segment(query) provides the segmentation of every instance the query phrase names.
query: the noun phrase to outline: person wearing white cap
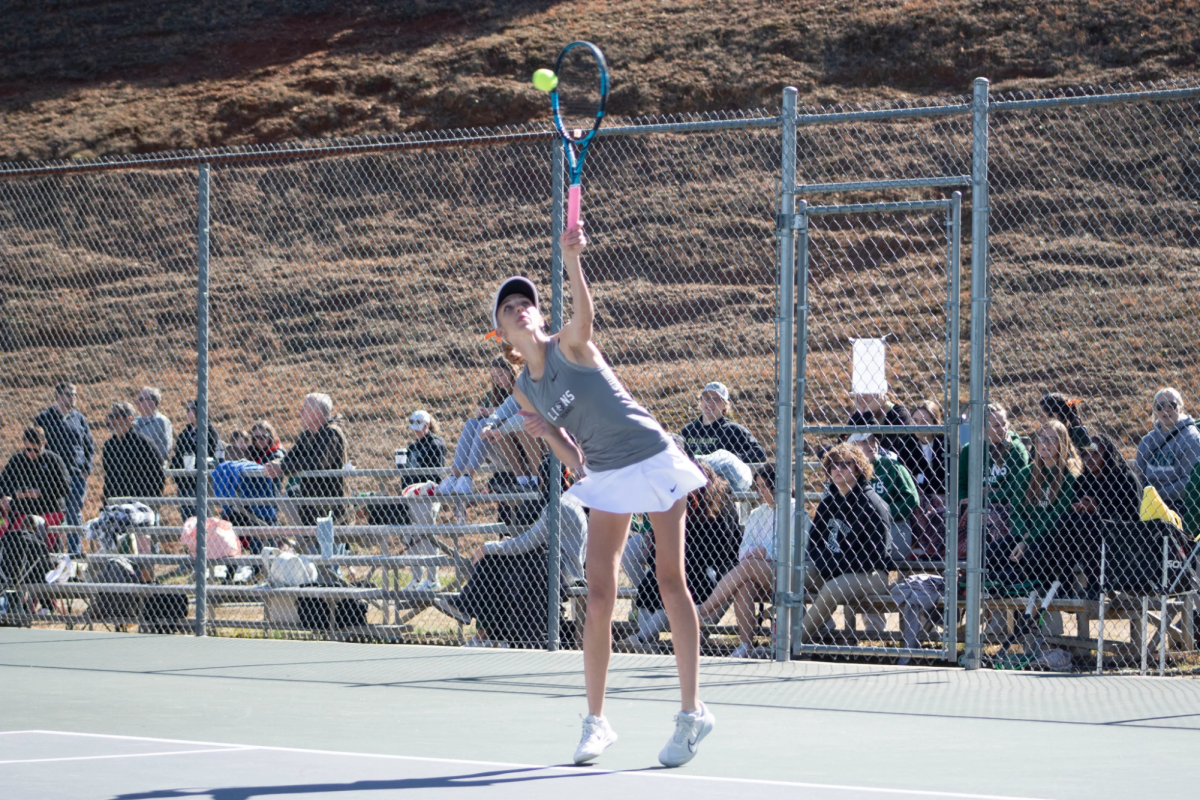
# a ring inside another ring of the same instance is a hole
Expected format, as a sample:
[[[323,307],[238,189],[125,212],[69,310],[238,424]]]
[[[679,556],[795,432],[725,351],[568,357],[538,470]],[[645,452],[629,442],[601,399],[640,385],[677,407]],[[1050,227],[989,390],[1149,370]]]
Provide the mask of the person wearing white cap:
[[[768,458],[764,449],[747,428],[731,421],[726,416],[730,403],[730,393],[725,384],[714,380],[704,386],[699,397],[700,417],[686,425],[681,432],[689,454],[693,456],[709,455],[717,450],[726,450],[742,461],[748,463],[763,463]]]
[[[440,435],[440,423],[425,409],[418,409],[410,414],[409,435],[414,439],[408,450],[407,469],[431,469],[429,473],[422,474],[416,473],[405,476],[404,485],[429,481],[437,482],[441,480],[439,468],[444,467],[447,447],[444,440]]]
[[[586,467],[586,476],[567,492],[591,510],[587,539],[586,577],[588,592],[583,648],[588,713],[574,758],[577,764],[595,759],[618,738],[604,715],[605,688],[612,647],[611,624],[616,599],[619,564],[633,513],[648,513],[655,534],[657,579],[672,633],[681,690],[681,710],[675,716],[675,731],[658,756],[664,766],[680,766],[694,757],[698,743],[714,729],[715,717],[698,698],[699,623],[684,573],[684,540],[688,493],[707,484],[703,473],[674,443],[652,415],[631,397],[593,342],[594,304],[581,268],[580,255],[587,242],[580,224],[565,232],[559,241],[573,304],[572,319],[556,334],[548,335],[538,304],[538,292],[530,280],[516,275],[502,282],[494,296],[491,312],[495,331],[524,363],[515,391],[529,435],[545,439],[557,457],[574,472]]]

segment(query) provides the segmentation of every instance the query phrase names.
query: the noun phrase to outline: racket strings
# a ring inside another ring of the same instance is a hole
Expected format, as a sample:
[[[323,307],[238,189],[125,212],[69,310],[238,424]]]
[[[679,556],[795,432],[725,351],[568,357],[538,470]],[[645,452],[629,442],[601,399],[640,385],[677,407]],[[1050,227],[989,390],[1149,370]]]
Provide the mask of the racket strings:
[[[571,139],[580,139],[586,137],[596,125],[602,99],[601,68],[595,56],[587,47],[576,47],[565,53],[557,68],[559,113],[564,129]]]

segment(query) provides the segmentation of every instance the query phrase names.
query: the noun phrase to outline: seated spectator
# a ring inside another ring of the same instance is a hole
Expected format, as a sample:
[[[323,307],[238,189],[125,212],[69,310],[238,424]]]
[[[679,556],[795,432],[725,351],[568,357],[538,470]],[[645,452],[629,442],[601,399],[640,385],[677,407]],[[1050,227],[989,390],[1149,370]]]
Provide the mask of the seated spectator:
[[[719,449],[727,450],[745,463],[760,463],[766,460],[765,451],[748,429],[729,420],[726,415],[730,407],[730,392],[722,382],[713,381],[705,385],[700,394],[699,401],[700,417],[684,426],[681,432],[685,445],[685,452],[692,457],[707,455]]]
[[[1028,451],[1016,432],[1011,430],[1008,425],[1007,411],[998,403],[990,403],[987,407],[986,435],[989,443],[989,456],[985,463],[983,485],[985,493],[989,493],[996,497],[1006,498],[1014,496],[1011,486],[1018,476],[1029,464]],[[968,495],[969,445],[964,445],[959,456],[959,493],[960,503],[966,502]]]
[[[263,475],[268,478],[277,479],[300,472],[324,470],[342,470],[346,461],[346,439],[334,416],[332,399],[325,393],[313,393],[306,396],[300,408],[300,419],[305,429],[296,440],[292,450],[285,455],[281,461],[268,463],[263,466]],[[343,497],[345,492],[343,476],[328,477],[300,477],[296,497]],[[314,504],[297,507],[297,515],[300,525],[313,526],[318,518],[334,513],[340,516],[341,507]]]
[[[270,422],[264,419],[254,423],[250,430],[250,442],[245,457],[259,464],[264,464],[281,461],[285,454],[274,428]]]
[[[119,497],[162,497],[165,483],[163,461],[159,451],[151,441],[133,429],[135,412],[132,405],[125,401],[112,404],[106,420],[112,435],[102,448],[102,464],[105,476],[101,503],[107,505],[111,499]]]
[[[1078,406],[1083,402],[1079,399],[1071,399],[1059,393],[1048,393],[1039,400],[1039,426],[1049,419],[1055,419],[1064,425],[1068,430],[1072,442],[1080,453],[1090,445],[1090,436],[1078,412]]]
[[[923,497],[930,496],[944,499],[946,486],[945,436],[935,433],[916,434],[917,442],[920,450],[919,469],[915,472],[910,471],[919,491]],[[926,400],[917,403],[911,414],[914,425],[933,426],[943,425],[940,406],[935,401]]]
[[[437,469],[445,465],[446,448],[445,441],[440,435],[440,424],[429,412],[422,409],[413,412],[410,417],[409,435],[414,439],[408,450],[407,469],[432,469],[427,473],[416,473],[404,476],[403,485],[430,481],[437,483],[441,480],[441,475]]]
[[[913,425],[912,417],[907,407],[892,400],[888,392],[874,394],[853,394],[855,409],[850,418],[848,425]],[[914,434],[885,434],[880,436],[880,447],[896,455],[901,464],[913,475],[921,471],[922,457],[919,442]]]
[[[146,386],[141,389],[136,399],[136,405],[139,415],[134,422],[133,429],[151,442],[159,453],[162,460],[166,460],[172,444],[173,436],[173,428],[169,418],[158,411],[161,401],[161,393],[157,388]]]
[[[23,450],[13,455],[0,474],[0,509],[12,529],[20,528],[26,516],[40,516],[50,526],[61,525],[64,518],[69,485],[69,473],[59,454],[47,449],[45,431],[39,426],[30,426],[23,431]]]
[[[740,644],[730,655],[734,658],[748,658],[760,655],[753,646],[753,635],[757,625],[754,609],[755,603],[772,600],[775,583],[776,523],[775,498],[775,469],[773,463],[765,463],[755,470],[755,489],[761,503],[750,515],[745,525],[738,553],[738,564],[721,578],[714,590],[697,608],[699,617],[704,624],[717,624],[732,601],[735,610]],[[792,498],[788,513],[794,514],[795,502]]]
[[[1193,418],[1184,413],[1184,400],[1175,388],[1162,388],[1155,394],[1153,409],[1154,427],[1139,443],[1136,455],[1136,466],[1146,483],[1155,487],[1166,504],[1173,508],[1182,508],[1185,498],[1185,487],[1195,466],[1200,460],[1200,433]]]
[[[1082,453],[1082,474],[1075,484],[1073,501],[1068,510],[1061,515],[1051,536],[1046,536],[1028,556],[1032,563],[1042,565],[1041,577],[1047,582],[1057,580],[1069,590],[1074,584],[1077,570],[1082,572],[1087,586],[1094,590],[1099,585],[1100,543],[1106,522],[1138,522],[1143,483],[1136,472],[1121,455],[1112,439],[1100,433],[1089,437],[1089,445]]]
[[[174,448],[167,468],[174,470],[181,470],[196,467],[197,431],[196,400],[189,400],[186,404],[186,410],[188,423],[176,438]],[[174,478],[177,495],[181,497],[194,497],[196,492],[196,478],[192,476]],[[210,422],[207,433],[208,449],[208,457],[216,460],[218,449],[220,445],[218,432]],[[180,514],[183,520],[196,516],[196,507],[192,505],[180,505]]]
[[[689,494],[685,530],[684,567],[686,583],[691,596],[707,598],[715,588],[719,578],[731,570],[736,563],[742,535],[735,504],[731,497],[728,483],[703,462],[697,462],[708,483]],[[652,532],[646,534],[650,545],[648,562],[636,585],[635,608],[638,612],[639,631],[624,641],[625,647],[630,650],[656,652],[659,634],[668,629],[667,615],[662,602],[657,577],[653,536]]]
[[[872,489],[887,503],[891,516],[891,534],[889,550],[894,558],[907,558],[911,553],[911,531],[910,518],[912,513],[921,503],[916,484],[908,470],[901,464],[895,454],[881,448],[879,435],[859,433],[849,437],[849,443],[856,445],[865,455],[873,470]]]
[[[70,476],[70,485],[64,517],[66,524],[77,526],[82,524],[81,514],[86,493],[87,481],[93,468],[95,448],[94,441],[86,417],[76,408],[77,398],[77,389],[72,383],[64,382],[55,386],[55,402],[36,416],[34,424],[43,428],[46,434],[46,447],[57,454],[64,461]],[[76,554],[81,553],[81,538],[79,534],[68,534],[69,553]]]
[[[807,555],[812,565],[809,571],[817,591],[803,619],[802,641],[811,642],[818,633],[823,633],[838,605],[886,592],[892,561],[888,554],[892,516],[886,502],[872,489],[874,470],[861,448],[844,442],[825,453],[822,463],[830,482],[817,506],[809,533]]]
[[[478,468],[488,461],[512,475],[519,485],[529,483],[529,477],[534,476],[535,466],[541,459],[541,448],[537,441],[525,434],[518,404],[512,394],[516,378],[515,370],[506,358],[501,356],[494,359],[490,366],[491,389],[482,399],[471,418],[466,420],[456,446],[450,474],[443,479],[437,489],[440,494],[468,494],[474,491],[473,478]]]
[[[548,458],[539,469],[542,509],[529,530],[515,537],[485,543],[473,555],[474,566],[471,576],[456,599],[437,597],[434,604],[445,613],[464,624],[476,619],[478,632],[465,646],[506,646],[510,643],[544,647],[546,641],[548,585],[547,575],[550,508],[548,504],[550,479]],[[563,586],[581,585],[584,581],[587,522],[586,510],[573,495],[563,494],[560,513],[560,579]],[[564,490],[569,486],[565,470],[562,475]]]
[[[987,562],[991,579],[1017,581],[1036,577],[1038,565],[1023,560],[1026,551],[1035,543],[1055,530],[1061,517],[1067,513],[1075,499],[1076,482],[1082,472],[1082,462],[1065,426],[1056,419],[1049,419],[1040,427],[1035,441],[1034,456],[1030,464],[1019,473],[1016,480],[1009,484],[1010,495],[1006,498],[1015,512],[1010,517],[1010,532],[1006,537],[987,544]],[[1013,565],[1020,565],[1020,569],[1011,569],[1005,558]]]

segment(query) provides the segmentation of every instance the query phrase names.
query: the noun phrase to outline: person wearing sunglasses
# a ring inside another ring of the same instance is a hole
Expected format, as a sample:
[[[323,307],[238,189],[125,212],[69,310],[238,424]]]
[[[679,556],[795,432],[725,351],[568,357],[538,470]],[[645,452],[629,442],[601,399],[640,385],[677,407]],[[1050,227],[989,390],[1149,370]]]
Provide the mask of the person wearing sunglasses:
[[[817,591],[803,619],[802,642],[812,642],[815,635],[823,633],[837,606],[865,597],[885,593],[893,563],[888,551],[891,534],[891,513],[886,502],[872,488],[874,469],[861,449],[856,444],[842,443],[829,450],[821,461],[830,482],[814,514],[808,538],[807,554],[812,563],[810,574]]]
[[[0,474],[0,509],[12,528],[19,528],[27,514],[45,517],[47,526],[60,525],[63,520],[69,488],[69,474],[63,460],[54,452],[46,448],[45,430],[38,426],[30,426],[23,431],[23,449],[14,454]]]
[[[1154,422],[1152,430],[1143,437],[1137,448],[1136,467],[1147,483],[1154,486],[1167,504],[1173,508],[1181,508],[1185,499],[1185,488],[1192,471],[1200,459],[1200,433],[1193,418],[1184,413],[1184,402],[1179,390],[1168,387],[1159,390],[1154,397],[1152,418]]]

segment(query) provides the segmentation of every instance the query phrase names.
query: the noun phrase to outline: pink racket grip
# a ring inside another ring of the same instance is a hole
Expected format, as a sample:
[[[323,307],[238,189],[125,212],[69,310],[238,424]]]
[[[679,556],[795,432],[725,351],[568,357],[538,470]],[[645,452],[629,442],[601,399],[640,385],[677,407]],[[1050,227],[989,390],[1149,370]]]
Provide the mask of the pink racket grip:
[[[580,217],[580,194],[581,186],[578,184],[569,185],[568,193],[567,216],[567,231],[572,230],[578,226]]]

